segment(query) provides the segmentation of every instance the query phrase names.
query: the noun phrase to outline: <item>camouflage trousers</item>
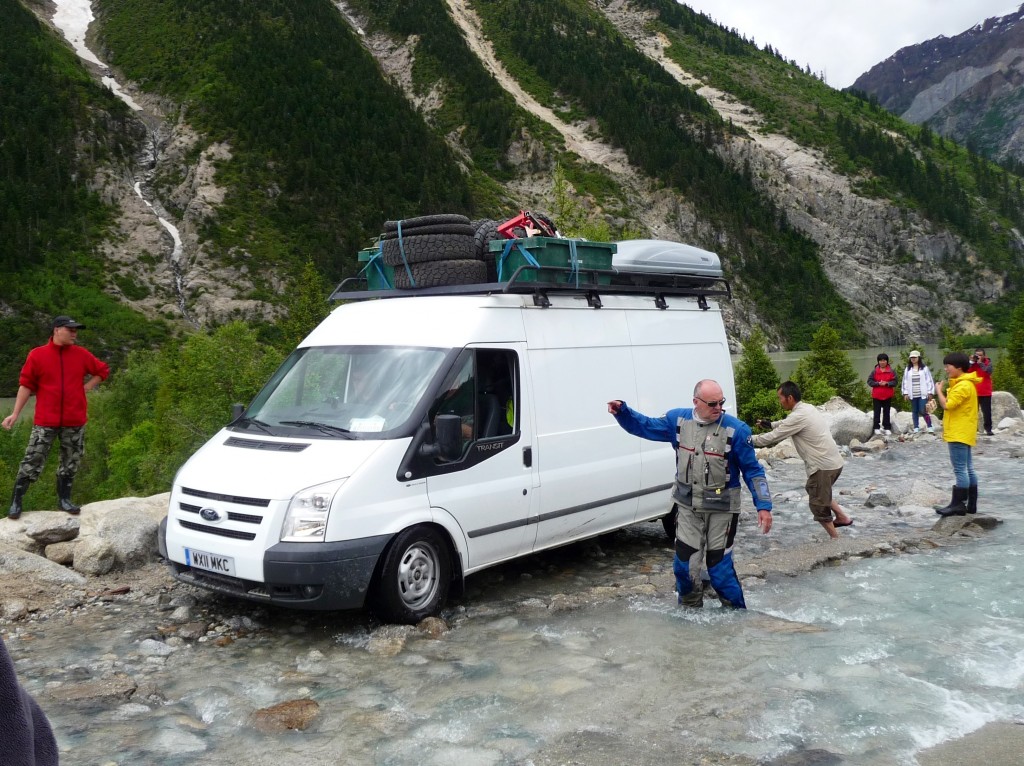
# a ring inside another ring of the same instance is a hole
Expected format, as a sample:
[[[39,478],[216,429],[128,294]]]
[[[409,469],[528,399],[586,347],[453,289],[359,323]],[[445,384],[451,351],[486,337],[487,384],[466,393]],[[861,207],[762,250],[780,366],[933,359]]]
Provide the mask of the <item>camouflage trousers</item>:
[[[60,462],[57,473],[60,478],[72,479],[78,472],[84,452],[84,426],[76,427],[51,427],[33,426],[24,457],[20,464],[17,479],[27,478],[32,483],[39,478],[54,441],[59,440]]]

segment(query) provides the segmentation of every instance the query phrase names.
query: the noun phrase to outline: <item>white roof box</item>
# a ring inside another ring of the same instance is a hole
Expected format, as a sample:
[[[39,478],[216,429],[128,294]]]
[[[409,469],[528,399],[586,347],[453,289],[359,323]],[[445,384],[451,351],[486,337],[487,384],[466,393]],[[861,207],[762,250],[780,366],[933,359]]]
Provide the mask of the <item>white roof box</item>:
[[[613,256],[612,263],[613,269],[624,274],[639,272],[650,274],[693,276],[705,278],[722,278],[722,270],[719,257],[716,253],[685,244],[671,241],[646,239],[618,241],[617,251]]]

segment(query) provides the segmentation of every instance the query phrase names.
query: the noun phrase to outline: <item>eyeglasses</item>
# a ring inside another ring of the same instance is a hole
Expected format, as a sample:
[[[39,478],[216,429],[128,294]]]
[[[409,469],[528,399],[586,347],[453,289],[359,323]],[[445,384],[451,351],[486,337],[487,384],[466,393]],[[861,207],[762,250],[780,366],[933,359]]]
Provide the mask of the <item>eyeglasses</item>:
[[[708,406],[713,408],[718,407],[724,407],[726,401],[725,397],[718,401],[710,401],[704,400],[699,397],[693,397],[702,402]]]

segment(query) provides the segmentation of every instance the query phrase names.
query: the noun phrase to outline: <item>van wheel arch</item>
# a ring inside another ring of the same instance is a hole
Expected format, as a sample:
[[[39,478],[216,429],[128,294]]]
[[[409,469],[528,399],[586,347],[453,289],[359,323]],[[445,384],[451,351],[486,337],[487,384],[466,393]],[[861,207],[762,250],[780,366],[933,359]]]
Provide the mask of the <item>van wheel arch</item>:
[[[447,531],[439,525],[427,523],[406,528],[395,535],[380,555],[369,592],[368,606],[375,615],[388,623],[415,624],[427,617],[437,615],[452,592],[461,592],[461,559]]]

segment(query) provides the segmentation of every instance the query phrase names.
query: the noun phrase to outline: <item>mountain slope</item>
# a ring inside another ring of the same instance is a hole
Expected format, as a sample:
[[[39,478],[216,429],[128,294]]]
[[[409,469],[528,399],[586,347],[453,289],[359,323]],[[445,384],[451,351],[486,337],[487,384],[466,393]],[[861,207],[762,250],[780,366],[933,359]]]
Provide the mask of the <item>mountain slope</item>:
[[[356,270],[355,255],[387,218],[446,211],[501,218],[524,206],[567,216],[565,177],[573,221],[586,217],[609,232],[687,241],[719,252],[737,294],[726,317],[733,342],[760,325],[779,346],[804,347],[823,320],[839,328],[848,344],[934,337],[943,324],[979,332],[1023,282],[1021,183],[1014,177],[850,94],[842,93],[671,0],[538,0],[527,5],[500,0],[276,0],[255,4],[234,0],[98,0],[90,39],[144,112],[120,118],[146,136],[146,151],[127,155],[97,176],[99,193],[119,206],[115,224],[97,248],[120,275],[101,288],[148,315],[213,324],[239,316],[258,322],[287,312],[289,288],[307,259],[333,281]],[[134,180],[182,232],[183,256],[171,265],[171,244],[131,189]]]
[[[1024,10],[1024,5],[1014,13],[989,19],[954,37],[940,37],[902,49],[858,78],[852,87],[873,96],[884,107],[913,123],[926,123],[937,132],[996,160],[1024,162],[1024,97],[1021,86],[1024,81]]]

